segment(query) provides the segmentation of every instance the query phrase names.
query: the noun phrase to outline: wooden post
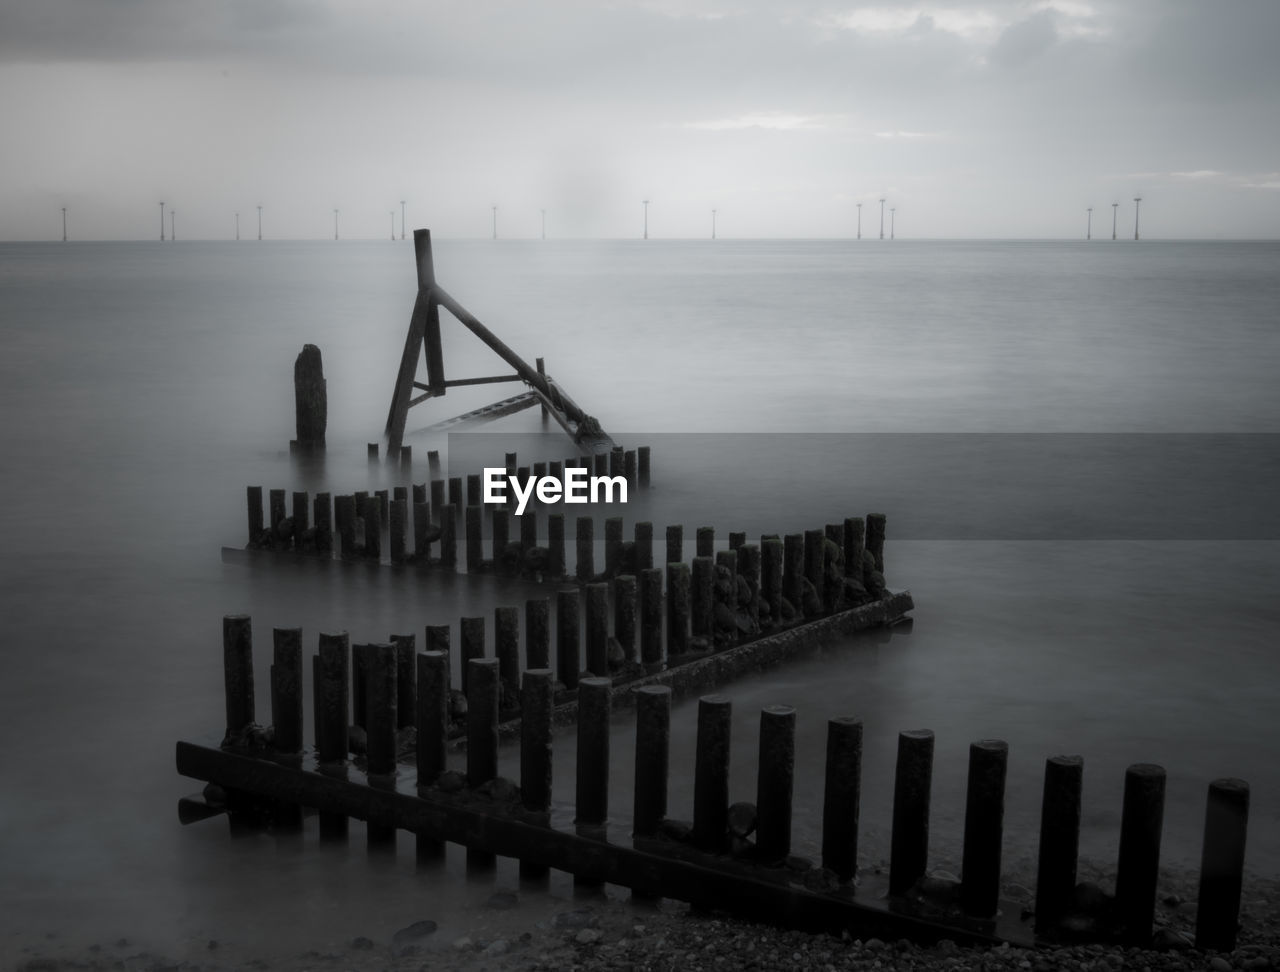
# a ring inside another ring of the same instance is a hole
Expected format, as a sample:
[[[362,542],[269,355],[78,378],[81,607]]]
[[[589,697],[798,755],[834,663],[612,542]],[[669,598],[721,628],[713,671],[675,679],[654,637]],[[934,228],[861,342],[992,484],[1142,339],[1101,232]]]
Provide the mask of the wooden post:
[[[691,631],[693,636],[707,639],[710,645],[714,640],[714,606],[715,563],[711,557],[700,555],[693,558],[691,566]]]
[[[528,599],[525,606],[525,627],[526,633],[525,668],[530,669],[550,669],[550,599],[545,597]]]
[[[368,462],[373,463],[378,460],[379,452],[379,443],[367,443],[367,458]]]
[[[663,570],[659,566],[640,572],[639,585],[639,600],[641,635],[641,661],[649,672],[656,671],[661,667],[663,655],[662,626],[663,622],[662,581]]]
[[[669,525],[666,529],[666,555],[664,563],[683,562],[683,525]]]
[[[689,564],[668,562],[667,567],[667,651],[668,657],[684,655],[690,650],[691,587],[691,581]]]
[[[866,515],[866,549],[872,553],[875,561],[875,569],[883,574],[885,569],[884,562],[884,547],[886,532],[886,514],[872,513]]]
[[[783,541],[775,536],[761,541],[761,596],[768,605],[770,617],[774,625],[780,624],[782,618],[781,605],[783,582],[783,570],[784,550]]]
[[[344,777],[346,773],[345,761],[349,750],[348,734],[350,687],[350,641],[347,632],[323,633],[318,638],[318,654],[314,659],[316,714],[317,758],[322,773]],[[318,817],[321,842],[346,840],[349,820],[344,814],[321,812]]]
[[[447,652],[429,650],[417,656],[417,704],[416,708],[417,730],[417,786],[422,787],[433,785],[446,768],[447,760],[446,752],[449,720],[448,716],[449,702],[448,696],[450,683],[449,660]]]
[[[397,671],[396,675],[397,695],[397,729],[403,729],[415,725],[417,705],[416,700],[416,674],[415,669],[416,637],[412,633],[402,635],[391,635],[389,639],[396,649]]]
[[[641,488],[649,488],[651,477],[650,446],[640,446],[637,450],[638,481]]]
[[[852,881],[856,873],[860,799],[862,740],[862,721],[852,717],[840,717],[828,720],[822,832],[822,866],[836,873],[842,883]]]
[[[623,518],[619,516],[605,518],[605,570],[606,576],[612,578],[618,573],[623,541]]]
[[[727,697],[713,694],[699,698],[695,763],[694,815],[692,837],[696,846],[705,851],[717,853],[724,851],[727,840],[728,780],[729,773],[732,705]]]
[[[756,848],[761,860],[767,863],[781,862],[790,853],[794,770],[795,708],[783,705],[773,705],[762,708],[760,722],[757,799],[758,818]]]
[[[715,551],[715,532],[714,527],[706,526],[696,528],[696,556],[705,557],[714,557]]]
[[[801,580],[804,575],[804,538],[802,534],[786,534],[784,538],[783,573],[783,596],[790,604],[798,617],[802,611],[802,587]]]
[[[638,586],[636,575],[624,574],[614,578],[614,636],[620,646],[626,663],[636,659],[637,602]]]
[[[352,721],[355,726],[368,730],[367,718],[369,655],[371,646],[367,644],[353,644],[351,654]]]
[[[609,586],[607,581],[585,585],[586,670],[596,677],[607,677],[609,673],[608,656],[608,600]]]
[[[931,781],[934,744],[934,733],[929,730],[913,730],[899,733],[892,822],[889,892],[892,896],[904,895],[926,872],[928,846]]]
[[[513,606],[501,606],[495,608],[494,614],[495,626],[495,653],[499,662],[499,673],[502,689],[502,697],[507,700],[507,707],[514,707],[517,701],[520,682],[519,631],[519,609]]]
[[[478,573],[484,561],[483,554],[483,508],[479,506],[468,506],[465,511],[465,530],[466,534],[465,553],[465,567],[468,574]],[[495,543],[495,564],[497,560]]]
[[[845,574],[861,581],[863,553],[865,546],[865,520],[861,517],[851,517],[844,520],[844,530],[843,537]]]
[[[638,838],[655,835],[667,812],[671,691],[669,686],[648,685],[636,690],[636,743],[635,754],[633,832]]]
[[[545,668],[532,668],[524,671],[521,692],[521,749],[520,754],[522,803],[526,810],[542,813],[550,811],[552,795],[552,755],[553,672]]]
[[[1126,769],[1116,886],[1116,906],[1121,938],[1127,944],[1146,946],[1150,941],[1154,918],[1166,777],[1164,769],[1156,764],[1138,763]]]
[[[438,450],[428,450],[428,474],[430,479],[438,479],[441,471],[441,464]]]
[[[456,507],[451,503],[445,505],[440,512],[440,566],[446,569],[455,570],[457,562]]]
[[[491,514],[491,540],[492,562],[495,571],[499,569],[509,542],[510,530],[510,521],[506,509],[494,508]]]
[[[407,473],[412,471],[412,446],[402,445],[400,449],[400,462],[401,470]]]
[[[576,785],[576,823],[582,825],[603,825],[608,816],[609,750],[609,726],[611,695],[611,680],[606,677],[588,677],[580,680],[578,686]]]
[[[229,615],[223,617],[224,676],[226,719],[226,738],[224,744],[234,735],[239,734],[255,722],[255,709],[253,673],[251,620],[248,615]]]
[[[577,688],[580,671],[579,592],[577,588],[557,590],[557,673],[559,681],[568,689]]]
[[[462,477],[449,477],[447,481],[448,485],[448,502],[455,507],[455,515],[460,515],[462,511],[466,508],[466,499],[464,490]]]
[[[415,504],[423,503],[424,504],[429,502],[428,491],[428,485],[425,481],[424,483],[412,483],[412,502]]]
[[[824,570],[824,553],[825,535],[823,530],[816,529],[804,531],[804,576],[813,586],[819,600],[823,600],[824,582],[823,578]]]
[[[304,491],[293,491],[291,498],[291,512],[293,520],[293,544],[295,548],[301,548],[303,535],[309,527],[309,494]]]
[[[333,515],[331,494],[327,492],[319,492],[313,500],[313,518],[315,525],[315,547],[318,554],[331,555],[333,550]]]
[[[637,572],[651,568],[653,564],[653,524],[649,521],[640,521],[635,524],[634,533],[635,568]]]
[[[594,475],[599,476],[603,476],[608,475],[610,456],[606,453],[598,453],[593,456],[594,462]]]
[[[552,578],[558,579],[565,576],[566,570],[564,515],[560,513],[550,513],[547,518],[548,540],[548,558],[547,573]]]
[[[369,645],[367,685],[367,763],[369,776],[390,776],[396,773],[396,734],[398,723],[397,703],[398,699],[397,675],[398,662],[396,646],[388,642]],[[373,825],[369,828],[371,842],[375,837]]]
[[[430,544],[427,538],[431,525],[431,509],[428,503],[422,502],[413,504],[414,555],[420,563],[426,563],[430,556]]]
[[[1060,755],[1046,760],[1043,792],[1035,908],[1035,929],[1038,934],[1050,934],[1057,923],[1069,910],[1076,882],[1082,799],[1083,760],[1078,756]]]
[[[485,658],[485,620],[483,616],[460,618],[461,691],[465,696],[469,696],[470,661]]]
[[[595,575],[594,566],[594,520],[588,516],[579,516],[576,520],[576,569],[575,574],[579,584],[585,584],[591,581]]]
[[[608,473],[610,477],[617,477],[621,476],[625,477],[625,450],[620,446],[615,446],[610,450],[609,459],[609,468]]]
[[[357,554],[355,525],[356,515],[355,495],[340,495],[335,498],[335,517],[340,543],[340,556],[347,560],[354,559]]]
[[[261,486],[249,486],[246,488],[247,498],[248,524],[248,544],[252,545],[260,540],[264,530],[263,490]]]
[[[527,508],[520,518],[520,542],[522,554],[526,554],[538,546],[538,515],[535,509]]]
[[[970,745],[962,866],[961,902],[965,913],[973,917],[987,919],[996,916],[999,897],[1005,785],[1008,754],[1007,742],[998,740],[980,740]]]
[[[635,450],[627,450],[624,454],[624,475],[629,489],[635,489],[638,485],[638,479],[637,456]]]
[[[728,573],[730,580],[730,591],[728,607],[735,616],[733,627],[729,634],[730,643],[734,643],[742,639],[743,634],[736,622],[736,614],[738,609],[737,572],[738,551],[731,549],[717,551],[715,560],[717,568],[723,567]]]
[[[365,502],[363,517],[365,525],[364,552],[366,557],[376,562],[381,560],[381,523],[380,504],[375,496]]]
[[[746,532],[732,531],[729,534],[729,549],[736,551],[746,543]]]
[[[407,502],[403,499],[393,499],[390,504],[390,531],[389,535],[390,547],[390,558],[392,564],[399,565],[405,562],[406,551],[405,547],[406,539]]]
[[[1202,951],[1233,951],[1236,946],[1250,797],[1249,784],[1240,779],[1224,778],[1215,780],[1209,785],[1205,819],[1196,921],[1195,948]]]
[[[497,774],[499,673],[497,659],[472,657],[467,663],[468,700],[467,725],[467,780],[469,786],[476,787],[495,778]]]
[[[468,508],[473,507],[480,507],[482,504],[482,487],[481,476],[478,474],[468,474],[466,477],[466,504]]]
[[[737,574],[746,581],[750,595],[747,607],[747,611],[754,625],[758,625],[760,613],[761,563],[761,551],[758,545],[744,543],[737,548]]]
[[[286,518],[286,491],[282,489],[270,489],[269,494],[269,527],[272,540],[279,539],[279,524]]]
[[[451,630],[449,625],[425,625],[425,632],[424,647],[427,652],[438,652],[444,654],[447,660],[451,654]],[[451,683],[451,664],[446,661],[445,670],[445,685],[447,690]]]
[[[273,664],[271,668],[271,706],[274,731],[274,747],[278,753],[291,754],[300,752],[303,744],[303,722],[302,671],[303,657],[301,628],[274,628],[273,633]]]
[[[437,478],[430,481],[430,504],[433,510],[438,516],[442,516],[444,508],[446,504],[446,482],[442,479]]]

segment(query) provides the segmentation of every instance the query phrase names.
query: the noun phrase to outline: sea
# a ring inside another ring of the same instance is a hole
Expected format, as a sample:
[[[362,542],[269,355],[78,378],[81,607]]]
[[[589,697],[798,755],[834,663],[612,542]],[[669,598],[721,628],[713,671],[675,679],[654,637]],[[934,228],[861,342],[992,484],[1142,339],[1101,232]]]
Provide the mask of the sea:
[[[885,860],[897,732],[928,727],[936,733],[930,866],[958,873],[968,744],[989,737],[1010,744],[1004,859],[1011,880],[1033,881],[1044,760],[1064,752],[1084,757],[1082,874],[1113,875],[1125,767],[1153,761],[1169,773],[1161,860],[1176,872],[1198,867],[1207,783],[1238,776],[1253,787],[1246,865],[1250,877],[1280,879],[1280,516],[1280,243],[1144,241],[434,241],[437,281],[520,356],[535,359],[624,446],[651,446],[653,486],[626,507],[626,520],[683,525],[688,556],[697,526],[749,534],[795,532],[875,511],[887,515],[886,581],[915,599],[911,625],[840,640],[798,661],[724,687],[735,704],[730,799],[754,800],[759,708],[782,703],[797,708],[796,852],[818,849],[826,720],[852,714],[865,721],[861,856],[866,867]],[[459,848],[436,873],[417,873],[409,838],[391,858],[370,859],[356,823],[348,848],[318,848],[315,836],[231,838],[220,820],[180,826],[176,801],[201,787],[174,771],[178,739],[216,744],[223,724],[221,622],[228,613],[253,617],[261,718],[272,627],[302,627],[308,655],[319,631],[348,630],[354,641],[377,641],[548,592],[531,584],[403,570],[242,563],[221,553],[246,543],[245,486],[349,492],[427,480],[426,450],[450,451],[450,438],[422,428],[519,390],[514,384],[458,388],[409,412],[410,471],[368,463],[366,445],[381,440],[416,292],[413,241],[285,241],[0,243],[0,572],[0,768],[0,951],[12,959],[37,942],[82,947],[124,939],[192,957],[213,941],[320,951],[363,934],[377,941],[423,917],[440,921],[442,936],[472,928],[495,889],[516,886],[513,861],[470,880]],[[294,456],[293,361],[306,343],[321,348],[328,390],[328,445],[323,457]],[[442,315],[447,377],[497,376],[510,370],[450,315]],[[670,814],[691,815],[695,700],[674,707]],[[634,724],[621,715],[612,729],[611,817],[626,829]],[[545,432],[536,409],[484,427],[498,466],[509,441]],[[573,735],[556,742],[556,801],[573,801]],[[544,899],[550,909],[575,892],[558,877]]]

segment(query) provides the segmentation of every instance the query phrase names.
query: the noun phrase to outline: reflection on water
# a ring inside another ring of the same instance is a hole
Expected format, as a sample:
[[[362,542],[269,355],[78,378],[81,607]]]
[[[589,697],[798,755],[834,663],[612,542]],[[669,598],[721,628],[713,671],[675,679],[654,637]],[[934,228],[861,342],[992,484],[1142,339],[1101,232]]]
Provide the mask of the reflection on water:
[[[363,567],[257,569],[221,563],[219,547],[245,542],[245,485],[345,492],[394,484],[363,450],[380,432],[413,296],[407,249],[281,243],[250,254],[229,246],[0,247],[0,411],[5,673],[0,689],[7,783],[0,804],[9,945],[52,929],[91,941],[168,928],[177,940],[229,937],[340,943],[434,917],[447,930],[476,920],[494,886],[515,884],[510,861],[477,885],[420,881],[405,837],[394,860],[368,861],[358,825],[346,850],[265,837],[231,841],[219,821],[180,829],[174,802],[199,787],[173,773],[173,741],[214,739],[222,719],[220,617],[243,612],[254,617],[261,713],[271,626],[302,626],[310,654],[319,630],[347,629],[356,641],[379,640],[531,597],[528,586]],[[1271,245],[1127,248],[1120,267],[1098,249],[944,245],[860,250],[840,244],[526,248],[439,244],[436,267],[448,289],[522,354],[547,356],[549,370],[611,431],[1276,432],[1277,286]],[[1274,541],[1199,539],[976,539],[924,529],[948,478],[883,458],[864,484],[854,457],[832,455],[817,437],[794,437],[763,455],[742,455],[743,436],[687,449],[654,439],[654,487],[626,516],[695,530],[789,531],[879,509],[889,514],[888,581],[917,599],[913,631],[835,644],[815,657],[736,685],[731,799],[754,799],[758,708],[778,702],[797,706],[796,849],[816,846],[826,718],[853,713],[865,720],[863,849],[870,861],[884,853],[896,731],[929,727],[937,733],[933,837],[940,862],[957,869],[967,743],[991,735],[1010,741],[1008,860],[1026,866],[1034,832],[1044,758],[1067,751],[1085,756],[1085,856],[1112,862],[1124,766],[1142,759],[1169,768],[1166,858],[1194,864],[1207,781],[1234,774],[1254,784],[1248,863],[1258,873],[1280,874],[1280,796],[1273,779],[1280,668],[1274,648],[1280,556]],[[321,465],[292,462],[292,360],[305,342],[322,346],[330,398],[329,452]],[[694,703],[673,711],[671,813],[690,815]],[[630,813],[632,723],[619,718],[613,734],[613,810]],[[556,749],[556,799],[572,801],[572,736]],[[474,349],[450,331],[447,360],[465,375]],[[1041,497],[1005,498],[1014,522],[1034,520]],[[452,393],[425,422],[467,410],[474,402]],[[448,444],[414,439],[415,481],[426,480],[426,449]],[[536,431],[536,413],[507,422],[506,430]],[[967,506],[958,481],[953,511],[962,520]],[[895,295],[918,295],[909,316]]]

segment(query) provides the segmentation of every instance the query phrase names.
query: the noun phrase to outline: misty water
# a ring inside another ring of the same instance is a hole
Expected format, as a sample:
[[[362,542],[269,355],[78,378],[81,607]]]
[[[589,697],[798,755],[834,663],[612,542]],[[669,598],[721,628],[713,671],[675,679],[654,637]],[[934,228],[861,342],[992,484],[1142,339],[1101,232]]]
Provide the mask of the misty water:
[[[435,267],[444,287],[526,358],[545,356],[549,370],[621,443],[653,447],[654,488],[628,508],[627,519],[684,524],[690,554],[694,527],[787,533],[875,510],[888,514],[887,576],[891,589],[911,589],[917,605],[911,631],[854,638],[764,676],[737,682],[731,799],[754,799],[757,710],[772,703],[799,709],[795,846],[803,854],[817,845],[825,719],[851,713],[865,719],[863,846],[867,863],[884,856],[897,731],[935,730],[934,863],[958,871],[967,744],[987,736],[1010,741],[1006,861],[1031,876],[1043,759],[1065,751],[1085,757],[1084,858],[1104,874],[1114,861],[1124,766],[1150,760],[1169,769],[1163,858],[1177,867],[1197,864],[1206,783],[1219,776],[1242,776],[1254,786],[1247,866],[1257,875],[1280,878],[1280,788],[1274,774],[1280,703],[1280,528],[1273,510],[1280,419],[1280,245],[1267,243],[699,242],[436,242]],[[322,946],[436,917],[444,933],[470,927],[493,888],[514,885],[514,868],[467,884],[456,852],[443,876],[416,875],[408,839],[394,860],[370,861],[357,825],[348,849],[318,849],[313,828],[302,839],[231,839],[219,820],[181,828],[175,801],[200,787],[173,771],[175,740],[216,741],[222,723],[221,616],[253,616],[262,714],[271,627],[302,626],[308,655],[320,630],[348,629],[355,641],[381,640],[540,593],[529,584],[384,570],[224,565],[220,549],[245,543],[245,485],[349,492],[408,482],[366,462],[365,444],[380,437],[415,292],[409,242],[0,244],[0,433],[4,544],[0,888],[6,952],[51,933],[82,944],[129,935],[194,947],[210,938]],[[292,461],[294,358],[305,342],[322,347],[329,393],[329,448],[322,464]],[[671,814],[690,815],[694,702],[674,709]],[[493,356],[445,316],[449,375],[496,374]],[[613,812],[629,815],[632,721],[620,717],[613,733]],[[491,386],[413,410],[410,429],[499,397]],[[572,736],[556,747],[557,800],[572,801]],[[448,442],[410,435],[423,482],[426,451]],[[539,429],[535,412],[501,424],[511,434]]]

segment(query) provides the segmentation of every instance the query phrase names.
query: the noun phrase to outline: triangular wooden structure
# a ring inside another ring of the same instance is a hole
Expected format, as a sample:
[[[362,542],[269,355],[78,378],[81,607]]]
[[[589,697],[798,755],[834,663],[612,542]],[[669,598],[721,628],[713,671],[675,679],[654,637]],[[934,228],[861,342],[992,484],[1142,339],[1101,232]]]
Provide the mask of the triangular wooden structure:
[[[586,453],[608,452],[615,444],[594,418],[583,411],[540,367],[531,367],[440,286],[435,279],[429,229],[416,229],[414,235],[418,292],[396,381],[386,427],[389,450],[398,450],[403,443],[408,409],[431,398],[443,397],[449,387],[517,381],[527,384],[529,391],[430,426],[436,431],[467,423],[492,419],[541,404]],[[442,351],[440,313],[442,306],[516,371],[509,375],[446,379]],[[416,380],[420,348],[426,364],[426,383]]]

